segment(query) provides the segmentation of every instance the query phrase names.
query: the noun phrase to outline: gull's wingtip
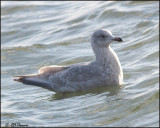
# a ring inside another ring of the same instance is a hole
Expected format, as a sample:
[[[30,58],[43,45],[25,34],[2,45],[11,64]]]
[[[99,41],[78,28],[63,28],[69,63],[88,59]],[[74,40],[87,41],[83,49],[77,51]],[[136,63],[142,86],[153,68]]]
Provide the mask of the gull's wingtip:
[[[12,76],[14,81],[17,81],[27,85],[32,85],[41,87],[51,90],[53,90],[52,85],[52,83],[49,83],[51,82],[46,79],[42,77],[38,77],[40,76],[36,74],[30,74],[32,75],[20,76]]]
[[[32,74],[30,75],[18,76],[11,76],[15,82],[16,81],[22,82],[23,79],[26,78],[38,76],[36,74]]]
[[[24,76],[11,76],[14,81],[19,81],[20,82],[23,77],[24,79]]]

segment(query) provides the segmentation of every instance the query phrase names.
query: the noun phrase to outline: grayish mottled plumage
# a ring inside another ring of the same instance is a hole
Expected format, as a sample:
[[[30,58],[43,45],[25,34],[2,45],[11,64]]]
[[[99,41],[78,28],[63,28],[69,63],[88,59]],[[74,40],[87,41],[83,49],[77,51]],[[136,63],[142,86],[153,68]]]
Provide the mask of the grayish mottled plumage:
[[[93,33],[91,40],[91,45],[96,57],[96,60],[92,62],[83,64],[68,66],[70,67],[57,66],[55,65],[51,66],[43,67],[39,70],[38,74],[36,74],[25,76],[14,76],[17,77],[13,80],[18,81],[27,84],[33,85],[41,87],[58,92],[70,92],[81,91],[91,89],[97,87],[106,86],[110,85],[115,86],[121,85],[123,82],[123,74],[119,60],[116,54],[112,49],[109,44],[113,41],[122,41],[122,39],[118,37],[114,37],[109,31],[105,30],[101,29],[103,30],[97,30],[97,31]]]

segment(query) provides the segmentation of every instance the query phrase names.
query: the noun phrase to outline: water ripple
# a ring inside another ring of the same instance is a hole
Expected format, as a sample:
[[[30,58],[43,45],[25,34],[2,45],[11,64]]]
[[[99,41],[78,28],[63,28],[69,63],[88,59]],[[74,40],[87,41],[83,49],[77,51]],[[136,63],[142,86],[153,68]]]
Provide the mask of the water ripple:
[[[157,1],[122,1],[118,2],[114,1],[80,1],[76,2],[72,1],[66,1],[62,2],[56,1],[30,1],[26,2],[8,1],[3,1],[1,7],[1,35],[1,60],[2,70],[1,74],[2,92],[2,126],[5,126],[5,123],[13,123],[17,121],[23,124],[27,124],[31,127],[47,126],[52,127],[66,126],[71,127],[88,126],[92,127],[96,126],[111,127],[136,127],[159,126],[159,69],[159,10],[159,6]],[[120,36],[124,41],[121,43],[112,43],[111,46],[117,54],[121,62],[124,74],[124,80],[125,84],[117,88],[111,87],[105,87],[84,92],[71,93],[65,94],[53,92],[40,88],[13,82],[11,76],[16,75],[22,75],[36,73],[39,68],[43,66],[54,65],[67,65],[89,61],[93,61],[95,57],[90,45],[90,37],[95,30],[102,28],[109,29],[116,36]]]

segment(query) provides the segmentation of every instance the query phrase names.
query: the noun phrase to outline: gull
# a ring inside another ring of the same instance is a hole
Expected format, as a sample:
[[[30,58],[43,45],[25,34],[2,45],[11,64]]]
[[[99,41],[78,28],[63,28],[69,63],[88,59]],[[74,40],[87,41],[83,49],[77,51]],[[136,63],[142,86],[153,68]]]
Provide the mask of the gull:
[[[123,73],[120,62],[117,55],[116,54],[110,46],[111,42],[116,41],[121,42],[122,40],[121,38],[113,36],[111,32],[109,30],[101,29],[94,32],[91,38],[91,45],[94,52],[96,58],[93,62],[89,62],[84,64],[76,64],[69,66],[59,66],[57,65],[47,66],[40,68],[37,74],[34,74],[22,76],[13,76],[15,77],[13,80],[20,82],[24,83],[22,84],[32,85],[40,87],[56,92],[74,92],[81,91],[90,90],[94,88],[98,88],[104,86],[118,86],[123,84]]]

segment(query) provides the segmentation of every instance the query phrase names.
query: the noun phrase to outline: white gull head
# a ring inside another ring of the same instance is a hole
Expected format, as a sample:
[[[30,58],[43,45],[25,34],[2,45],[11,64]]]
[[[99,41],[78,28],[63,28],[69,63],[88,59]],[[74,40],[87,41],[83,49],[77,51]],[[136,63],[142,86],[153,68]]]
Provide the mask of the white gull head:
[[[98,30],[93,33],[91,40],[92,47],[96,46],[97,47],[108,47],[109,45],[112,41],[116,41],[120,42],[123,40],[121,38],[113,36],[111,32],[107,30],[101,29],[102,30]]]

